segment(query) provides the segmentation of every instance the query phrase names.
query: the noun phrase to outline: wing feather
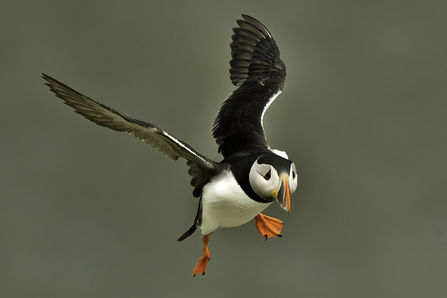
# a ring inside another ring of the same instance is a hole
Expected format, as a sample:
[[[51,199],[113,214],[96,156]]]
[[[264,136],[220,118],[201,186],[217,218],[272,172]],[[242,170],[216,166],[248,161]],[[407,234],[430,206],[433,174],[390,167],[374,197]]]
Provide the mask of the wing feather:
[[[195,187],[193,192],[194,196],[199,197],[203,186],[218,172],[222,165],[207,158],[200,154],[187,144],[157,126],[134,118],[98,102],[78,92],[62,83],[47,75],[42,74],[42,76],[47,82],[46,84],[55,95],[63,100],[65,104],[73,108],[75,112],[98,125],[120,132],[126,132],[149,144],[161,152],[174,161],[181,157],[187,159],[187,164],[190,168],[188,172],[192,176],[191,185]]]
[[[277,45],[268,29],[257,20],[247,15],[242,15],[243,19],[237,21],[239,27],[233,29],[234,34],[230,45],[232,58],[230,62],[230,78],[233,84],[239,87],[223,103],[213,123],[212,133],[219,147],[219,151],[225,158],[237,152],[252,148],[259,150],[269,149],[263,127],[263,117],[266,110],[273,101],[285,87],[286,69],[284,64],[280,57],[280,53]]]

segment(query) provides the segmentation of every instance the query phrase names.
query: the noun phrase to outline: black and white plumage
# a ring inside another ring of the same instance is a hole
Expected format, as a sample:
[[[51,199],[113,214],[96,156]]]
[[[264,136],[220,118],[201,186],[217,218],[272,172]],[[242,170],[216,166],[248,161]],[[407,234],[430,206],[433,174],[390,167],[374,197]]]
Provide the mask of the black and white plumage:
[[[297,188],[297,176],[295,166],[284,152],[271,149],[266,140],[263,125],[263,117],[267,108],[285,87],[286,68],[280,57],[280,52],[272,36],[265,26],[253,18],[242,14],[243,20],[237,20],[239,27],[233,29],[231,48],[232,59],[230,72],[232,83],[238,87],[223,103],[212,126],[212,134],[219,146],[219,151],[225,158],[219,163],[206,158],[188,145],[155,125],[135,119],[106,106],[78,92],[58,81],[46,75],[42,75],[52,92],[78,113],[96,124],[118,131],[127,132],[153,146],[174,161],[181,157],[186,159],[192,179],[191,184],[194,188],[193,195],[200,198],[198,211],[192,227],[180,237],[179,241],[184,240],[200,227],[204,243],[204,250],[194,270],[194,275],[198,273],[204,274],[210,254],[208,248],[209,235],[219,228],[239,226],[255,218],[255,225],[264,238],[280,236],[282,221],[260,214],[272,202],[278,202],[286,211],[290,211],[290,194]]]

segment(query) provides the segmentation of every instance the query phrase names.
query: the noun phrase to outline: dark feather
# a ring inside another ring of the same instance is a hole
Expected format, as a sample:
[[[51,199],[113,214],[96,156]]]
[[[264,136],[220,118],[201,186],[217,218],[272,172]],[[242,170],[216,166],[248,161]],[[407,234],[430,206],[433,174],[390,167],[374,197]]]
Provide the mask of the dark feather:
[[[242,15],[243,19],[237,21],[239,27],[234,29],[233,41],[230,45],[232,52],[230,75],[233,84],[240,87],[225,100],[216,117],[213,124],[212,133],[219,147],[219,152],[225,157],[242,150],[253,148],[267,149],[268,145],[266,140],[262,122],[263,115],[268,106],[285,87],[286,69],[284,64],[280,59],[280,53],[275,41],[267,28],[255,19],[246,15]]]
[[[49,76],[42,74],[42,77],[49,83],[45,83],[55,95],[63,100],[65,104],[71,107],[79,114],[98,125],[122,132],[126,132],[151,145],[163,153],[174,161],[181,157],[187,159],[187,164],[190,168],[188,173],[192,176],[191,185],[195,187],[193,193],[195,197],[201,196],[202,187],[211,180],[211,178],[225,166],[211,160],[205,157],[186,144],[160,128],[154,125],[131,117],[125,114],[121,113],[78,92]]]

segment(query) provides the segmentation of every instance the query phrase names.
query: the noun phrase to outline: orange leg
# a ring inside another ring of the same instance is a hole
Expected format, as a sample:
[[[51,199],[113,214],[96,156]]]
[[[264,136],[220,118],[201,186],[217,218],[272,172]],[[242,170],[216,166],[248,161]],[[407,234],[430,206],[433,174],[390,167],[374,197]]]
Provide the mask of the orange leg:
[[[201,256],[198,261],[194,269],[193,274],[195,277],[197,273],[204,275],[206,270],[208,261],[209,261],[211,256],[210,253],[208,246],[208,243],[210,238],[211,237],[207,236],[202,237],[202,238],[204,245],[203,251]]]
[[[284,225],[285,224],[281,221],[277,219],[259,213],[255,218],[255,225],[262,237],[263,237],[267,240],[270,237],[276,237],[274,236],[282,237],[280,233],[281,233],[281,229]]]

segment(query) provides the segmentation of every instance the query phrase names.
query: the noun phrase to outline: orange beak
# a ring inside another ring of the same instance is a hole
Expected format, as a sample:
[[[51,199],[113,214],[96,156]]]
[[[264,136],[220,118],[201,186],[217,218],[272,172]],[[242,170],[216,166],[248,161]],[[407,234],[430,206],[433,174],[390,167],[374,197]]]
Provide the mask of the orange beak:
[[[280,174],[280,179],[279,186],[276,192],[277,193],[276,200],[285,211],[290,212],[291,207],[290,198],[290,189],[288,183],[288,175],[286,174],[282,174],[281,176]]]

